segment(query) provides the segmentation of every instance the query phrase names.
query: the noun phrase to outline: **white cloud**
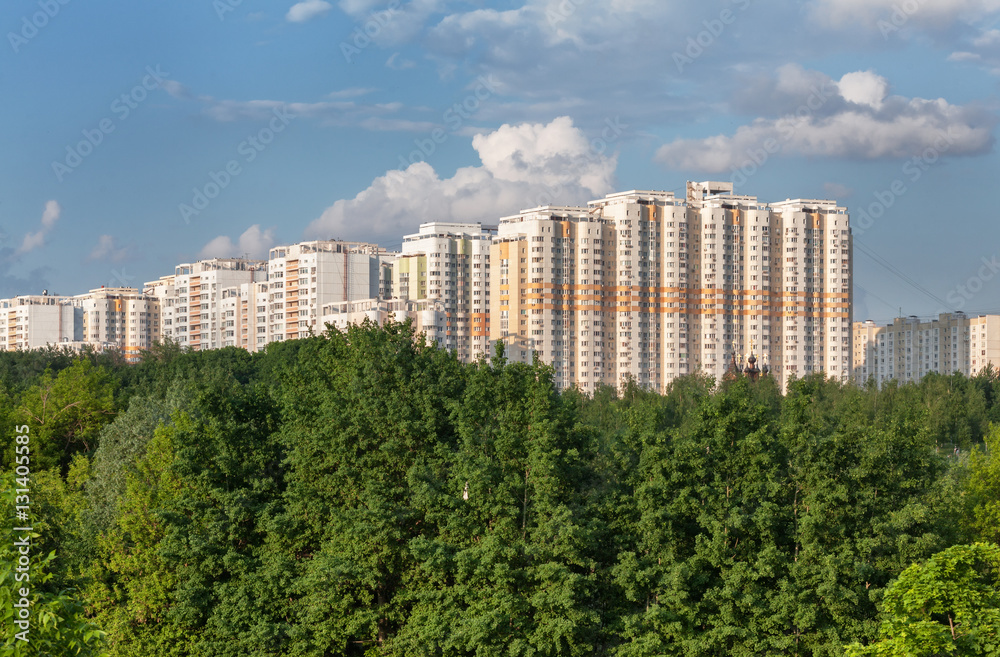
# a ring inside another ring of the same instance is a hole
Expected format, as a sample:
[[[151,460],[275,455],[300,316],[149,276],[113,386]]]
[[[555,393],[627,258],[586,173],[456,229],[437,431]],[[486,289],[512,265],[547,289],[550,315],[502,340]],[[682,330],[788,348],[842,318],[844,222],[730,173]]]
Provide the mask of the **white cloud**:
[[[360,127],[375,131],[427,131],[439,126],[430,122],[395,117],[407,108],[401,102],[373,103],[363,103],[356,100],[377,90],[370,88],[348,88],[327,93],[328,100],[316,102],[288,102],[276,100],[241,100],[219,99],[206,95],[196,95],[181,83],[170,80],[163,85],[172,96],[181,100],[193,101],[203,105],[202,113],[209,118],[224,123],[245,120],[263,122],[277,118],[284,123],[291,119],[303,118],[313,120],[324,126],[345,127]]]
[[[1000,29],[990,29],[984,31],[978,36],[973,39],[973,44],[978,47],[983,48],[997,47],[1000,46]]]
[[[109,235],[100,235],[98,243],[91,252],[88,259],[93,260],[98,260],[105,259],[114,262],[120,262],[128,258],[129,254],[129,247],[116,248],[114,236]]]
[[[977,64],[983,69],[994,75],[1000,75],[1000,29],[982,29],[965,40],[962,44],[968,49],[952,52],[947,59],[952,62],[973,62]]]
[[[335,100],[354,98],[364,96],[376,91],[376,88],[360,87],[353,87],[332,92],[327,95],[328,98]]]
[[[840,183],[828,182],[823,185],[825,191],[830,198],[837,200],[843,199],[849,197],[853,194],[853,189]]]
[[[870,71],[859,71],[845,74],[837,84],[840,94],[846,101],[868,106],[876,110],[880,109],[888,91],[888,83],[885,78],[877,75]]]
[[[416,63],[410,60],[404,58],[400,58],[400,52],[394,52],[387,60],[385,64],[386,67],[395,70],[407,70],[415,67]]]
[[[17,254],[27,253],[44,245],[46,236],[49,234],[61,215],[61,207],[55,200],[51,200],[46,203],[41,220],[41,229],[35,232],[26,234],[23,240],[21,247],[18,249]]]
[[[306,237],[372,240],[397,237],[416,231],[420,223],[435,221],[478,221],[495,224],[500,217],[534,205],[581,203],[613,190],[617,159],[593,152],[585,135],[566,117],[560,117],[548,124],[504,125],[494,132],[474,137],[473,144],[483,165],[458,169],[453,177],[442,179],[428,163],[418,162],[401,171],[392,171],[376,179],[353,199],[338,200],[307,228]]]
[[[251,258],[266,258],[269,249],[275,245],[275,237],[272,229],[263,230],[256,224],[247,229],[238,239],[235,244],[230,237],[224,235],[216,237],[205,245],[199,253],[198,257],[203,259],[241,257],[245,255]]]
[[[978,61],[982,59],[980,54],[964,51],[957,51],[952,53],[948,56],[947,61],[957,62]]]
[[[848,27],[860,27],[867,30],[892,34],[894,28],[911,25],[941,29],[958,20],[972,20],[985,14],[1000,10],[1000,0],[815,0],[811,4],[811,16],[817,23],[835,28]]]
[[[953,105],[942,99],[907,98],[887,95],[888,85],[884,78],[867,71],[846,74],[837,83],[814,72],[802,79],[813,81],[808,88],[804,85],[778,100],[774,108],[786,112],[780,116],[759,118],[730,135],[723,134],[701,139],[679,139],[663,146],[657,151],[657,160],[670,168],[717,172],[736,169],[754,161],[754,153],[772,157],[781,154],[861,159],[900,158],[918,155],[932,147],[951,155],[972,155],[987,152],[992,148],[995,118],[974,108]]]
[[[322,0],[305,0],[292,6],[286,15],[286,19],[290,22],[303,23],[325,14],[332,8],[331,4]]]

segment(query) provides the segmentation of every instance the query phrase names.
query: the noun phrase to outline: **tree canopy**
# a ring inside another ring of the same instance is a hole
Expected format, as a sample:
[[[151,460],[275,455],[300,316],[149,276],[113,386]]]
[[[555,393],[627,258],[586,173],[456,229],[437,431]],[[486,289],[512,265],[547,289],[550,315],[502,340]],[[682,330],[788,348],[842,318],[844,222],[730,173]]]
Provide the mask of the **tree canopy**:
[[[811,376],[791,382],[784,393],[771,378],[716,382],[699,374],[678,378],[662,396],[629,382],[589,394],[556,388],[548,366],[508,362],[501,351],[470,365],[419,339],[409,324],[366,325],[270,346],[257,355],[234,349],[195,353],[164,344],[134,366],[95,353],[0,353],[0,422],[6,477],[13,475],[14,426],[28,425],[32,436],[31,497],[39,580],[33,583],[34,608],[47,614],[66,655],[261,657],[390,656],[483,657],[772,655],[875,655],[987,654],[994,648],[1000,465],[997,459],[1000,386],[993,370],[976,377],[929,375],[921,382],[858,387]]]

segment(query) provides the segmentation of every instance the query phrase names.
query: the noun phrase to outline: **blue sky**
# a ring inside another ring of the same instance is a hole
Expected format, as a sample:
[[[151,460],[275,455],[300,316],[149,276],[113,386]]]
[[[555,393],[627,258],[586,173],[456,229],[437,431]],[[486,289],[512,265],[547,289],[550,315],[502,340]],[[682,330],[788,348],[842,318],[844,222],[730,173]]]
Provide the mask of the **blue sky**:
[[[625,188],[682,190],[686,180],[734,180],[739,191],[767,201],[789,198],[835,198],[851,210],[859,245],[855,253],[855,319],[889,320],[897,313],[924,315],[955,309],[1000,312],[1000,220],[994,199],[1000,165],[995,142],[1000,102],[1000,0],[724,0],[688,4],[658,0],[361,0],[321,1],[190,0],[179,3],[112,3],[105,0],[8,0],[0,11],[0,153],[0,297],[41,292],[76,294],[107,283],[141,285],[201,256],[263,255],[269,246],[312,238],[368,239],[393,248],[421,222],[437,219],[494,222],[501,216],[542,203],[576,204]]]

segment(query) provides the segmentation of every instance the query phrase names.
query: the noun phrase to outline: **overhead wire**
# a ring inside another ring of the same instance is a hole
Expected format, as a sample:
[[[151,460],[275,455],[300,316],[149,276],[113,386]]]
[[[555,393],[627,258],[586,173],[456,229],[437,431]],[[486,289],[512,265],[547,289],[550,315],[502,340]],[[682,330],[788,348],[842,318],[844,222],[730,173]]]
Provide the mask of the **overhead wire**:
[[[949,308],[950,304],[936,295],[926,288],[921,285],[887,260],[872,250],[856,238],[852,241],[864,255],[914,289],[941,305],[942,308]]]

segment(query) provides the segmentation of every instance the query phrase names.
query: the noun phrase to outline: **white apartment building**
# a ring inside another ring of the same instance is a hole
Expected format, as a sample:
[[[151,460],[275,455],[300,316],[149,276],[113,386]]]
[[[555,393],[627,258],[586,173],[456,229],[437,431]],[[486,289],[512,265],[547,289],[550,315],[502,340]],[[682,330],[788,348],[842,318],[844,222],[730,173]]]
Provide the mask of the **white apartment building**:
[[[975,376],[988,365],[1000,366],[1000,315],[984,315],[969,317],[962,313],[942,313],[935,319],[923,321],[914,316],[895,319],[892,325],[879,326],[870,320],[853,325],[853,379],[861,386],[871,378],[880,386],[891,380],[902,382],[916,382],[932,371],[947,374],[958,372],[968,376]]]
[[[121,351],[129,362],[138,361],[142,351],[149,348],[159,337],[160,315],[159,302],[129,287],[101,288],[69,298],[44,295],[27,295],[0,301],[0,349],[9,350],[43,348],[47,346],[66,346],[77,349],[87,346],[103,349],[116,349]]]
[[[845,381],[850,367],[851,249],[847,210],[825,200],[791,200],[775,204],[759,203],[755,197],[733,195],[731,182],[689,183],[687,197],[681,200],[669,192],[635,190],[611,195],[582,207],[540,207],[501,220],[491,257],[494,268],[491,309],[491,337],[506,343],[508,358],[527,361],[533,352],[554,368],[558,386],[575,385],[588,392],[601,383],[619,385],[627,379],[660,391],[676,377],[700,370],[720,380],[733,353],[755,353],[784,386],[789,378],[821,371]]]
[[[268,342],[301,338],[324,332],[324,326],[320,320],[324,307],[332,303],[380,298],[387,294],[391,285],[391,265],[396,255],[374,244],[330,240],[305,242],[271,249],[267,266],[268,291],[265,330],[258,323],[255,328],[257,338],[263,335]],[[252,302],[257,320],[262,316],[263,298],[258,294],[248,296],[248,310]]]
[[[490,351],[490,250],[493,231],[477,223],[457,223],[435,222],[420,225],[418,234],[405,235],[400,253],[392,269],[392,292],[397,299],[419,302],[423,306],[418,323],[430,341],[455,352],[460,361],[469,362]]]
[[[80,324],[80,311],[72,305],[72,297],[49,296],[47,293],[42,295],[26,295],[0,300],[0,350],[12,351],[38,349],[82,339]]]
[[[268,315],[268,309],[270,294],[268,281],[242,284],[238,289],[230,288],[227,294],[236,299],[234,303],[236,312],[237,340],[236,345],[254,353],[262,349],[270,342]]]
[[[422,320],[425,303],[405,300],[366,299],[365,300],[328,304],[322,309],[321,321],[324,326],[328,324],[342,331],[346,330],[352,325],[359,325],[367,321],[377,326],[381,326],[390,321],[400,323],[411,320],[417,333],[423,332]]]
[[[267,280],[266,264],[261,261],[233,258],[223,259],[217,258],[178,265],[173,274],[145,284],[144,292],[160,302],[162,337],[196,351],[238,345],[235,311],[227,300],[241,286]]]

